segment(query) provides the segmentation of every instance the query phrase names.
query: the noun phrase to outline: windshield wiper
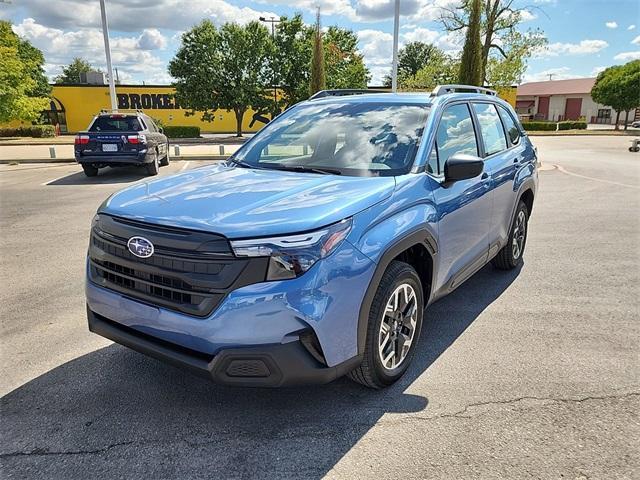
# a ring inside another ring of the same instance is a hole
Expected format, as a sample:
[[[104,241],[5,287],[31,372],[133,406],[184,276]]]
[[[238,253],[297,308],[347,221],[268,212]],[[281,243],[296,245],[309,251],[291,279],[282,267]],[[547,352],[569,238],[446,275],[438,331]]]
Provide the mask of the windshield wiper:
[[[340,170],[336,169],[321,167],[312,167],[301,165],[279,165],[274,167],[274,169],[295,171],[298,172],[306,172],[324,174],[328,174],[341,175],[342,173]]]
[[[233,163],[234,165],[246,168],[255,169],[265,169],[262,167],[253,165],[246,162],[242,160],[236,159],[230,157],[230,158],[227,159],[227,161]]]

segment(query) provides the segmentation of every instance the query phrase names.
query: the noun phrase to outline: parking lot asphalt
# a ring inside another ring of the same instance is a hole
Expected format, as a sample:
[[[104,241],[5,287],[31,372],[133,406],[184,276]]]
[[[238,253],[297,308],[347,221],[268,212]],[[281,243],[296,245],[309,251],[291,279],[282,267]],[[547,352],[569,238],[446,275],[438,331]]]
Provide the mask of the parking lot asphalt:
[[[1,351],[0,473],[6,478],[395,478],[638,478],[640,371],[638,358],[640,331],[640,155],[628,152],[629,139],[617,137],[538,137],[534,139],[543,165],[522,269],[505,273],[486,267],[450,295],[428,308],[417,354],[404,379],[384,391],[370,391],[345,379],[323,386],[280,389],[239,389],[217,386],[98,337],[87,331],[83,296],[84,264],[90,220],[99,204],[113,191],[144,178],[137,170],[108,170],[95,179],[86,179],[75,165],[0,165]],[[196,167],[202,162],[176,162],[161,170],[161,175]]]

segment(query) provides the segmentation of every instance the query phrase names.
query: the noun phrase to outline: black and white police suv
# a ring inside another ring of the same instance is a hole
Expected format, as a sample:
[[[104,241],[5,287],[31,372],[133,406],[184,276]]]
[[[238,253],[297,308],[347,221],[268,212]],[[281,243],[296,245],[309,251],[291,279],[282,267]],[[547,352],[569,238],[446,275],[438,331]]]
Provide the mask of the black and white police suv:
[[[144,166],[149,175],[157,175],[160,165],[169,165],[169,149],[168,140],[162,129],[158,127],[150,117],[139,111],[133,113],[110,113],[102,112],[94,117],[87,131],[78,133],[75,139],[74,153],[76,161],[82,166],[85,173],[88,177],[97,176],[99,168],[107,166],[126,166],[135,165]]]

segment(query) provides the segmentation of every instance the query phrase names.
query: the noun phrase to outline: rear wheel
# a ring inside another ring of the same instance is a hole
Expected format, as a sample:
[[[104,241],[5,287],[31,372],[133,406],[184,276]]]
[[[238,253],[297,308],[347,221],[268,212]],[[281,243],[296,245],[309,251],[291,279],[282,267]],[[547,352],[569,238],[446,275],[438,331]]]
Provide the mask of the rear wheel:
[[[159,171],[159,162],[158,153],[159,152],[155,151],[154,160],[150,163],[145,165],[146,170],[148,175],[153,176],[157,175]]]
[[[170,162],[169,144],[167,142],[166,147],[166,153],[165,155],[160,162],[160,165],[163,166],[168,166]]]
[[[502,270],[509,270],[515,268],[522,263],[523,255],[525,247],[528,230],[528,222],[529,214],[528,209],[524,202],[520,201],[516,210],[509,237],[507,243],[500,251],[492,261],[493,266]]]
[[[371,305],[363,362],[359,367],[348,374],[351,379],[368,387],[378,389],[392,384],[402,376],[408,367],[413,357],[422,326],[424,303],[421,281],[414,268],[404,262],[394,261],[389,265],[382,278]]]
[[[94,177],[98,175],[98,168],[93,165],[89,164],[82,164],[82,167],[84,172],[87,177]]]

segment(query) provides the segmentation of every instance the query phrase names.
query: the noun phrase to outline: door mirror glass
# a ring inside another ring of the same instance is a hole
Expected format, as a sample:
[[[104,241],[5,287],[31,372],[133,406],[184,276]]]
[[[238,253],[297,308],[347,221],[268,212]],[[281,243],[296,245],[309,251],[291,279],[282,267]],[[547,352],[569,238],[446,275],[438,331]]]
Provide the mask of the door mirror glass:
[[[444,166],[445,182],[453,182],[477,177],[483,172],[484,166],[483,160],[476,156],[461,153],[457,153],[447,159]]]

